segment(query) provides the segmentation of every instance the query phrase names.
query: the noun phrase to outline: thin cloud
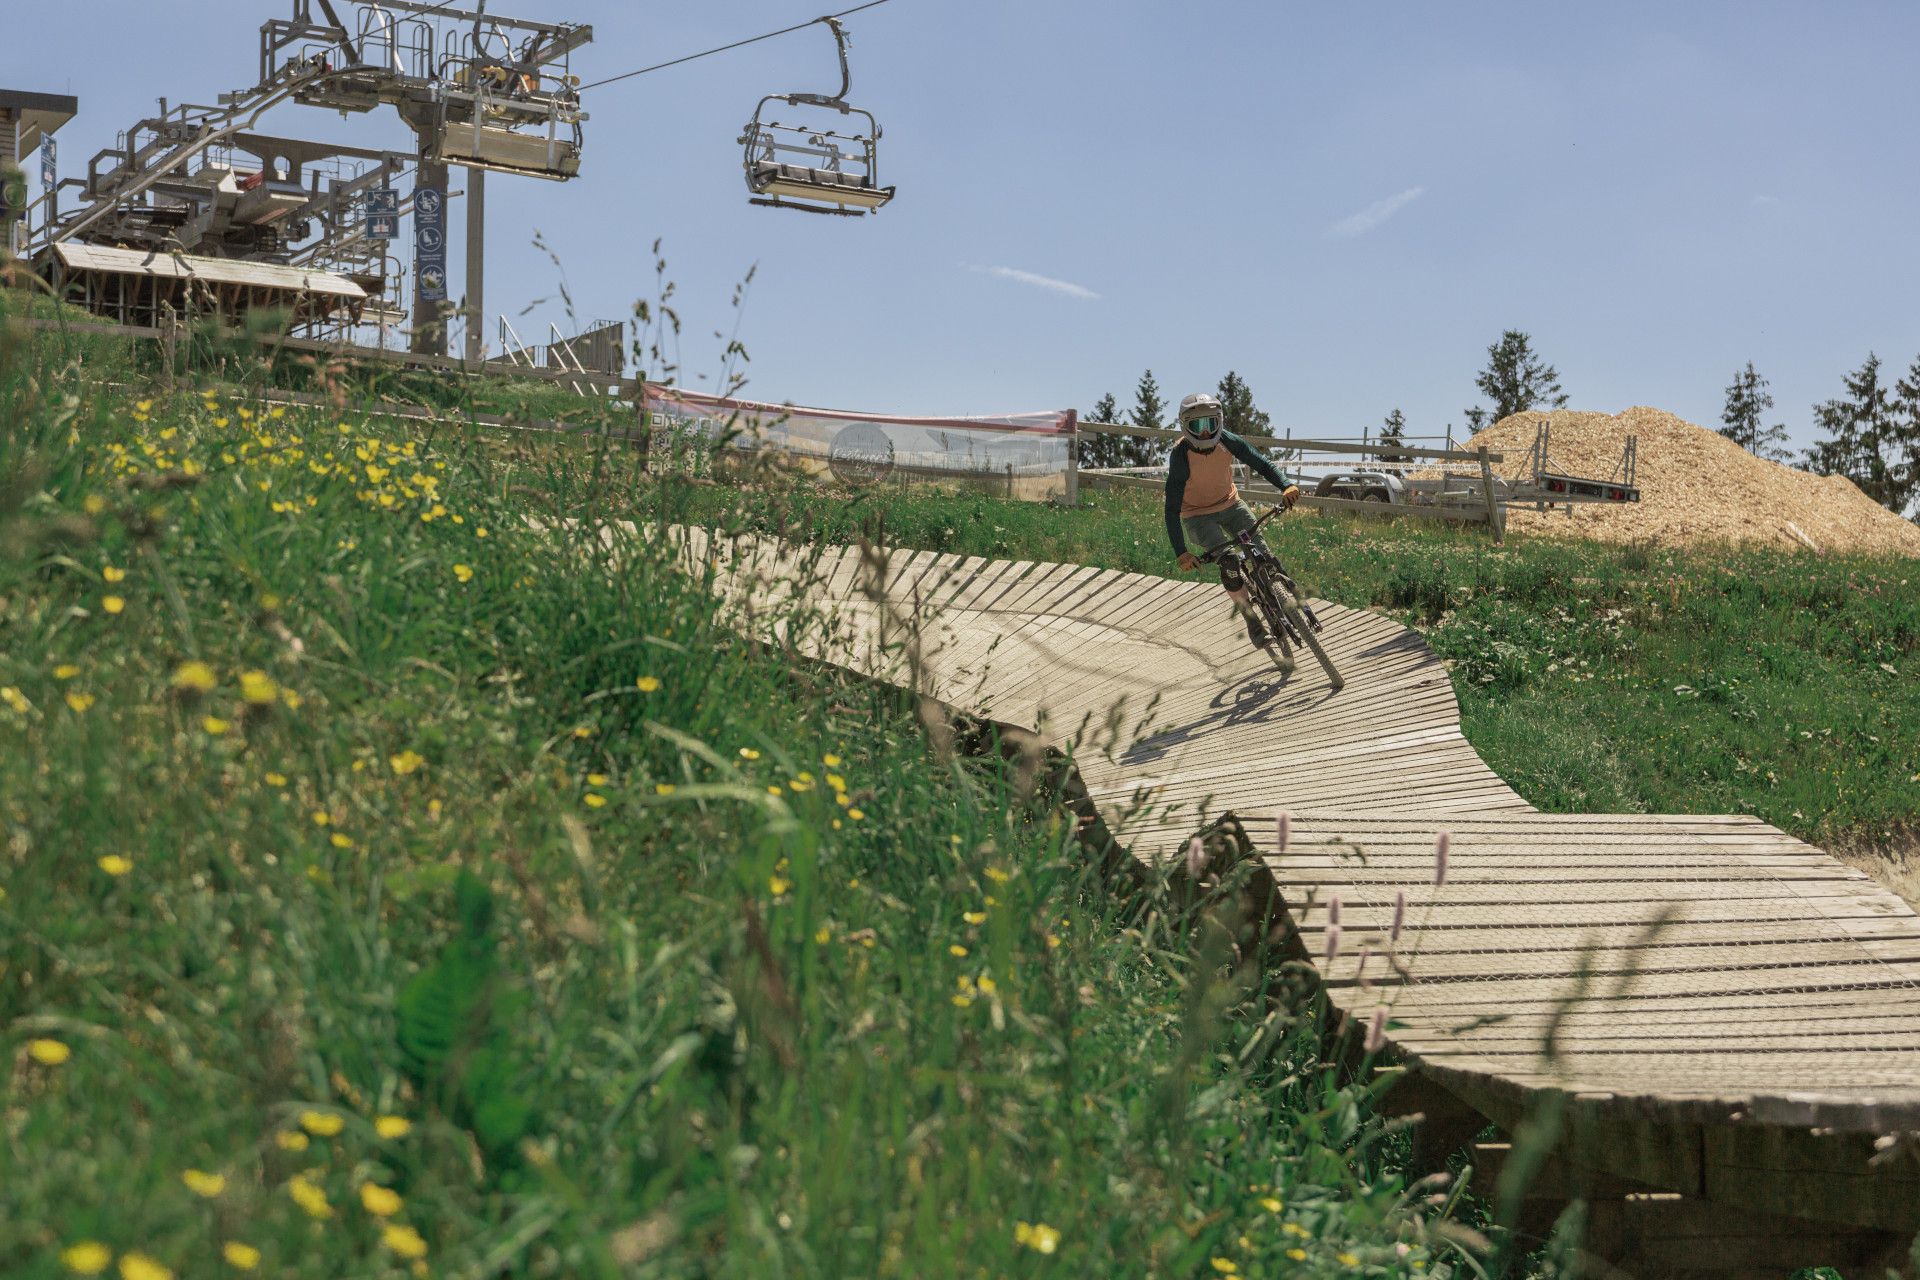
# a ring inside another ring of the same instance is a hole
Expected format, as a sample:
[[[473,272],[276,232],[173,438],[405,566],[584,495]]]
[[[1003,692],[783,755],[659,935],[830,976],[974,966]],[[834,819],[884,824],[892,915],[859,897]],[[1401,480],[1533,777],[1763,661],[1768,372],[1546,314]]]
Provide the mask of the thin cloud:
[[[1354,213],[1333,223],[1328,230],[1329,235],[1342,238],[1352,238],[1371,232],[1391,219],[1405,207],[1426,193],[1425,186],[1416,186],[1377,201]]]
[[[1098,300],[1103,296],[1078,284],[1010,267],[997,266],[974,266],[971,270],[1070,297],[1086,300]]]

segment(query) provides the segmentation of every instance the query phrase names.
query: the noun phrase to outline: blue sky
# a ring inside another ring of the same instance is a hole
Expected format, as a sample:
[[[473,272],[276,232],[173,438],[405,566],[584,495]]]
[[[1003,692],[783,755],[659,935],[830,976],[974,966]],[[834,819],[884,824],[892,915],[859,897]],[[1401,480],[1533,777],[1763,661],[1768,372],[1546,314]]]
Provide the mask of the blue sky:
[[[684,318],[687,372],[715,371],[735,281],[758,266],[739,331],[752,356],[750,394],[798,403],[927,414],[1082,408],[1152,366],[1170,400],[1237,368],[1277,423],[1301,434],[1349,434],[1400,406],[1418,435],[1461,423],[1486,346],[1507,326],[1529,330],[1580,408],[1614,411],[1641,402],[1714,423],[1728,379],[1749,358],[1772,381],[1780,418],[1804,441],[1811,407],[1872,349],[1903,370],[1920,351],[1920,166],[1914,163],[1920,8],[1909,3],[1282,4],[1219,0],[1149,4],[1080,0],[894,0],[854,19],[854,97],[884,121],[882,173],[901,193],[877,218],[833,219],[749,207],[738,169],[737,131],[762,92],[833,87],[832,41],[819,28],[592,92],[584,177],[568,186],[494,177],[489,187],[489,311],[515,311],[554,292],[555,269],[530,243],[536,229],[559,251],[581,317],[621,316],[651,288],[651,243],[660,237]],[[68,172],[164,95],[203,101],[253,81],[257,25],[286,11],[286,0],[202,0],[188,9],[133,0],[75,0],[10,15],[0,86],[78,93],[83,113],[62,135]],[[820,4],[767,0],[671,5],[614,0],[517,0],[522,16],[593,22],[598,36],[576,67],[592,80],[814,16]],[[352,120],[291,106],[263,128],[403,148],[408,135],[391,116]]]

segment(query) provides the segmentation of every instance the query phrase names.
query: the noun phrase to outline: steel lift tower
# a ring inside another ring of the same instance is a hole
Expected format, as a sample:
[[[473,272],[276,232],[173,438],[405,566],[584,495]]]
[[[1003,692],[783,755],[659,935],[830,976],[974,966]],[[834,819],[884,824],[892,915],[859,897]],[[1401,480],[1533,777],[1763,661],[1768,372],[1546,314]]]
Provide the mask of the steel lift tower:
[[[446,298],[443,227],[432,216],[443,209],[449,165],[470,170],[467,212],[466,356],[480,359],[484,299],[485,173],[495,171],[565,181],[578,175],[585,113],[579,105],[579,78],[570,73],[570,55],[593,39],[590,25],[543,23],[488,14],[483,0],[469,10],[416,0],[366,0],[337,7],[333,0],[292,0],[292,19],[270,21],[261,28],[260,85],[290,85],[294,101],[356,114],[391,105],[417,136],[419,164],[414,210],[417,226],[412,349],[444,354],[451,307]]]

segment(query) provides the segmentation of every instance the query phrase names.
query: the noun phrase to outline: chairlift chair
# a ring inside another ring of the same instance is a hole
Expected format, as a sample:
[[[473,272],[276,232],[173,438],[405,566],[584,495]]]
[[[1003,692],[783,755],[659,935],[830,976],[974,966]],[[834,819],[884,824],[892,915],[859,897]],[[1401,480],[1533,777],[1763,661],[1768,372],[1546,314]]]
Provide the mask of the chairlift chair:
[[[429,159],[442,163],[563,181],[579,174],[585,115],[579,108],[578,77],[563,73],[555,77],[553,89],[545,88],[538,70],[531,61],[531,40],[517,52],[506,48],[493,55],[475,33],[469,56],[462,58],[439,88],[439,122]],[[504,41],[505,35],[494,28],[487,33]]]
[[[835,18],[821,18],[836,38],[842,76],[840,90],[831,96],[809,93],[775,94],[762,98],[739,140],[744,148],[744,174],[754,205],[855,217],[878,210],[893,198],[896,188],[877,185],[876,147],[882,131],[872,114],[845,101],[850,88],[847,33]],[[845,133],[764,119],[768,104],[778,102],[795,106],[831,108],[844,116],[865,117],[867,132]]]

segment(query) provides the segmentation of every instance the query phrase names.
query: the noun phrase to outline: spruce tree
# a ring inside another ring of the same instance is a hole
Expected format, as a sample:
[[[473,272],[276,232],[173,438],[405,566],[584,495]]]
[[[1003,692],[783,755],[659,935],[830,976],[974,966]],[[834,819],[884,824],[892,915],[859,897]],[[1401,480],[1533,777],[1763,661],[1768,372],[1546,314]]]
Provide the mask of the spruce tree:
[[[1144,371],[1136,386],[1136,403],[1130,415],[1131,424],[1137,427],[1156,429],[1165,428],[1166,405],[1161,397],[1160,389],[1150,368]]]
[[[1384,420],[1380,432],[1380,443],[1384,445],[1401,443],[1404,439],[1406,423],[1402,411],[1396,406]],[[1384,464],[1400,463],[1407,461],[1406,455],[1390,452],[1383,452],[1378,457],[1378,461]]]
[[[1136,385],[1136,403],[1129,415],[1130,423],[1137,427],[1164,429],[1170,425],[1165,420],[1167,408],[1151,369],[1146,369]],[[1119,461],[1114,465],[1134,467],[1155,465],[1163,459],[1167,446],[1156,440],[1137,437],[1119,437]]]
[[[1235,371],[1229,371],[1218,384],[1217,393],[1222,404],[1223,428],[1240,435],[1267,435],[1271,425],[1270,416],[1256,408],[1249,386]]]
[[[1781,446],[1787,434],[1784,424],[1763,425],[1763,417],[1774,405],[1767,380],[1758,374],[1750,360],[1727,388],[1721,434],[1755,455],[1777,461],[1786,461],[1791,455]]]
[[[1810,469],[1820,474],[1845,476],[1876,501],[1894,511],[1904,513],[1913,496],[1913,482],[1902,445],[1902,435],[1889,390],[1881,378],[1881,360],[1871,351],[1863,367],[1844,376],[1845,397],[1814,406],[1815,422],[1823,434],[1804,455]]]
[[[1084,434],[1080,437],[1078,463],[1082,467],[1110,467],[1127,465],[1120,461],[1124,445],[1132,441],[1129,437],[1100,434]],[[1082,417],[1082,423],[1120,424],[1120,414],[1115,396],[1109,392],[1099,399],[1092,410]]]
[[[1489,363],[1476,379],[1477,388],[1494,402],[1490,420],[1497,422],[1510,415],[1539,407],[1560,408],[1566,405],[1568,397],[1561,387],[1557,370],[1539,359],[1532,349],[1529,334],[1515,330],[1506,330],[1498,341],[1488,347]],[[1468,415],[1476,430],[1488,411],[1470,411]]]
[[[1916,356],[1905,378],[1896,384],[1894,400],[1895,419],[1894,432],[1909,508],[1920,495],[1920,356]],[[1913,518],[1920,522],[1920,511],[1911,511]]]

